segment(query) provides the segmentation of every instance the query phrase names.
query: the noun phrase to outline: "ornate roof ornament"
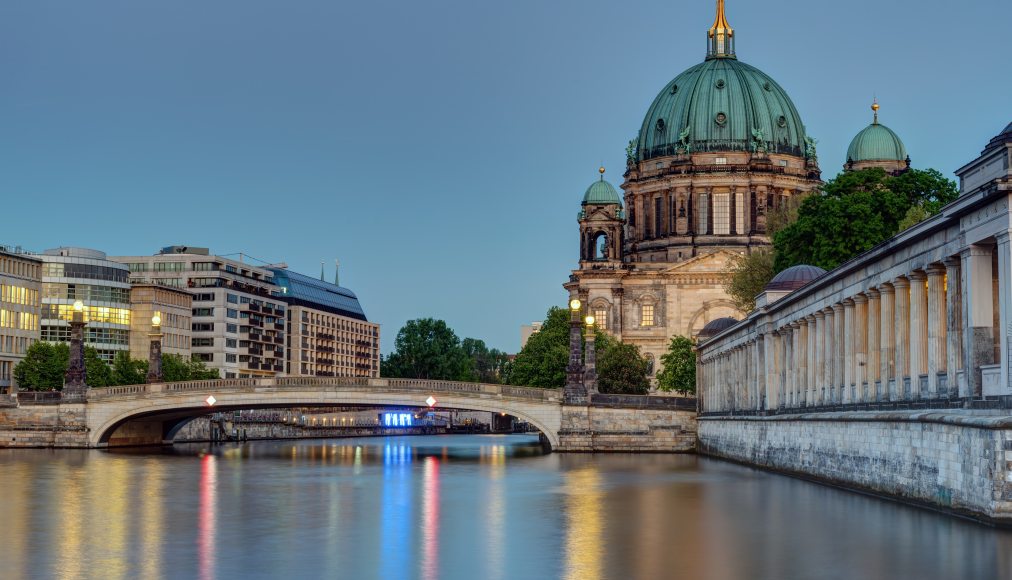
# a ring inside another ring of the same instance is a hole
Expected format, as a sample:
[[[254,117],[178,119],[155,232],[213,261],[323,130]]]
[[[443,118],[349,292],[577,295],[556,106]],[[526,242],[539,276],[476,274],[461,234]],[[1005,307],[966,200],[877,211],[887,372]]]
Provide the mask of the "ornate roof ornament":
[[[707,59],[716,58],[736,58],[734,48],[734,31],[727,21],[725,14],[725,5],[724,0],[717,0],[716,15],[714,23],[708,31],[707,38],[708,42]]]

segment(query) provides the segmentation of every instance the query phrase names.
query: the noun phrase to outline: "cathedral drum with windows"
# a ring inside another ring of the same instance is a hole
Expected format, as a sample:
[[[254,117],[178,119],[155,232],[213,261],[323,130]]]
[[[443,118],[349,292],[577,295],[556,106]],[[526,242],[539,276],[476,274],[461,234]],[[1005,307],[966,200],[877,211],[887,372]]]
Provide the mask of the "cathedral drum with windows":
[[[659,360],[673,335],[695,336],[710,321],[726,317],[742,318],[722,287],[736,256],[771,244],[766,230],[766,216],[795,196],[805,195],[821,185],[814,140],[807,135],[799,114],[786,92],[767,74],[738,60],[735,53],[736,34],[726,20],[723,0],[718,0],[716,19],[707,34],[706,60],[688,69],[665,85],[648,109],[636,139],[628,144],[623,197],[601,176],[586,191],[578,217],[580,232],[580,263],[565,286],[571,296],[580,298],[602,327],[617,338],[636,345],[649,360]]]

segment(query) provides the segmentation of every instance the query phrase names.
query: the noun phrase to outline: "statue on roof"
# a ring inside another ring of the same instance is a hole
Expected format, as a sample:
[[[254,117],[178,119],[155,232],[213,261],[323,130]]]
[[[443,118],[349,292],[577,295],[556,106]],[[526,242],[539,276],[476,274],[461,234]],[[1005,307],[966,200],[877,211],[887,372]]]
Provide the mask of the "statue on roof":
[[[691,146],[689,143],[690,127],[686,126],[679,134],[676,150],[679,154],[686,154],[691,153]]]

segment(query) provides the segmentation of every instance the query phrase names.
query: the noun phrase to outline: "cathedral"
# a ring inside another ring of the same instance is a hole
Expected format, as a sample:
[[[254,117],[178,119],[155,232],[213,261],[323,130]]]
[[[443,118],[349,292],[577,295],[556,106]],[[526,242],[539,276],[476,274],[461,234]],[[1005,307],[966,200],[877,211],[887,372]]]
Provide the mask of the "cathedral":
[[[572,298],[579,298],[598,326],[617,338],[640,347],[654,375],[673,335],[695,337],[706,324],[719,318],[743,318],[722,287],[735,257],[769,245],[767,214],[796,197],[811,193],[822,185],[814,139],[807,134],[799,112],[783,88],[762,71],[737,59],[735,51],[736,34],[725,17],[724,0],[718,0],[715,21],[706,33],[706,60],[685,70],[662,88],[647,110],[637,137],[628,145],[622,195],[605,178],[605,168],[585,192],[578,217],[580,240],[579,266],[564,286]],[[878,121],[878,103],[874,103],[874,122],[855,137],[848,151],[847,171],[879,166],[894,174],[910,167],[906,151],[897,135]]]

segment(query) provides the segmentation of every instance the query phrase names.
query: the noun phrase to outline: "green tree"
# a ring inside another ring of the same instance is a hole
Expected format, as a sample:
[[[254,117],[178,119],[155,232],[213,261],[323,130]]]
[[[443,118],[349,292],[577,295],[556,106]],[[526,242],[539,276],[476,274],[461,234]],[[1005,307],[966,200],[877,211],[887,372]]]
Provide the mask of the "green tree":
[[[62,390],[65,374],[69,366],[69,345],[65,343],[49,343],[40,341],[29,347],[25,358],[15,367],[13,374],[19,388],[26,390],[48,390],[53,389]],[[86,346],[84,354],[87,384],[91,387],[104,387],[111,384],[112,376],[110,367],[100,357],[94,348]]]
[[[57,344],[39,341],[29,347],[24,358],[13,368],[13,375],[18,387],[23,390],[39,390],[62,389],[65,375],[69,360],[69,348],[67,344],[61,343]]]
[[[919,203],[910,207],[904,217],[898,225],[898,232],[901,232],[930,217],[929,213],[924,204]]]
[[[218,379],[220,375],[217,369],[211,369],[207,367],[204,362],[194,359],[187,359],[181,356],[172,354],[162,354],[162,373],[164,382],[173,382]],[[147,373],[145,364],[145,375]]]
[[[864,170],[842,173],[826,184],[821,193],[807,197],[799,207],[796,221],[785,227],[774,236],[775,269],[779,271],[796,264],[812,264],[829,270],[887,240],[898,232],[900,224],[912,206],[922,205],[930,216],[957,196],[956,184],[935,170],[910,170],[898,176],[891,176],[878,167]]]
[[[658,388],[663,391],[674,391],[684,394],[696,393],[696,355],[693,351],[694,343],[691,339],[680,335],[672,337],[668,352],[661,356],[661,362],[664,368],[657,376],[658,380]]]
[[[429,318],[408,321],[400,330],[395,340],[395,351],[382,361],[381,372],[384,377],[408,378],[438,380],[450,380],[473,381],[478,379],[471,360],[465,352],[455,332],[443,321]]]
[[[755,307],[755,297],[760,294],[775,274],[774,267],[774,256],[773,251],[767,248],[759,248],[750,253],[738,255],[732,263],[730,275],[725,281],[723,285],[725,291],[731,298],[738,310],[746,313],[752,311]]]
[[[649,392],[649,381],[647,377],[648,367],[648,362],[641,354],[637,346],[612,340],[605,339],[603,348],[599,349],[596,369],[598,377],[598,388],[602,393],[615,394],[628,394],[643,395]]]
[[[111,384],[116,385],[126,385],[141,384],[146,381],[146,375],[148,366],[147,361],[132,359],[127,351],[120,351],[114,357],[111,372],[112,370]]]
[[[465,338],[461,343],[461,347],[471,362],[472,372],[479,382],[491,384],[498,384],[503,382],[509,358],[507,354],[497,349],[489,348],[481,339]]]
[[[548,311],[539,331],[531,335],[524,347],[516,357],[509,369],[509,384],[546,388],[562,388],[566,381],[566,369],[569,358],[570,313],[568,309],[553,306]]]

